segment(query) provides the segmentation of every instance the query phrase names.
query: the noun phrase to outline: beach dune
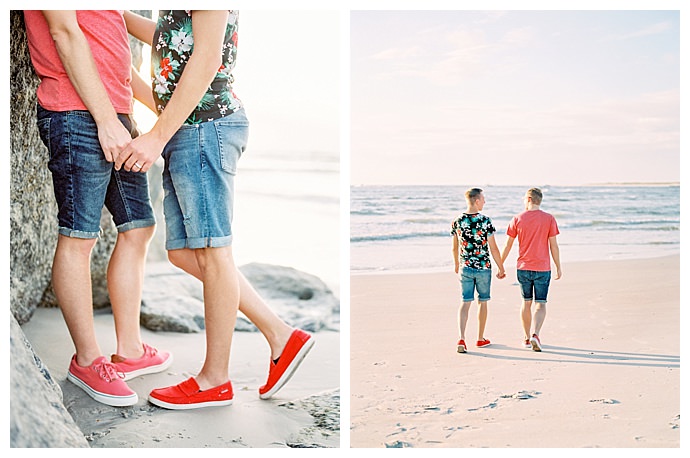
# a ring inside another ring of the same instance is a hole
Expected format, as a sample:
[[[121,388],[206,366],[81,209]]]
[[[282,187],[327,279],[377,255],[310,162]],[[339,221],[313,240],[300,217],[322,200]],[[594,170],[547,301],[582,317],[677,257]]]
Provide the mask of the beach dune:
[[[543,353],[523,348],[519,313],[521,300],[513,266],[504,280],[493,279],[486,336],[493,344],[483,349],[476,348],[476,301],[472,306],[467,331],[468,354],[457,354],[457,310],[460,300],[459,284],[453,272],[443,273],[352,275],[351,280],[351,346],[350,350],[351,412],[351,447],[680,447],[680,256],[651,259],[564,263],[562,279],[551,282],[546,321],[541,333]]]

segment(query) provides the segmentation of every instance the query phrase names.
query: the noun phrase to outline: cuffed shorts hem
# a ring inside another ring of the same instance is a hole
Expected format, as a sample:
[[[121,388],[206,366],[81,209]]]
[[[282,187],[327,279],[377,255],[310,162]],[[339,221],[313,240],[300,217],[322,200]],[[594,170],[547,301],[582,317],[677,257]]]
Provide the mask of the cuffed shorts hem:
[[[476,269],[468,267],[463,267],[460,273],[460,279],[463,301],[466,302],[470,302],[474,300],[476,294],[479,298],[478,300],[482,302],[490,300],[491,275],[492,271],[489,269]]]
[[[59,227],[58,230],[59,234],[68,237],[72,238],[87,239],[96,239],[100,237],[100,232],[96,232],[80,231],[64,227]]]
[[[125,232],[134,229],[145,228],[155,226],[156,222],[155,219],[140,219],[142,220],[137,220],[124,223],[116,227],[118,232]]]
[[[210,237],[186,239],[170,240],[166,242],[166,250],[192,249],[215,248],[223,247],[232,245],[233,238],[231,234],[230,236],[220,237]]]
[[[517,279],[520,285],[522,298],[526,301],[533,301],[537,303],[546,303],[547,301],[551,275],[551,271],[541,271],[519,270],[517,272]]]

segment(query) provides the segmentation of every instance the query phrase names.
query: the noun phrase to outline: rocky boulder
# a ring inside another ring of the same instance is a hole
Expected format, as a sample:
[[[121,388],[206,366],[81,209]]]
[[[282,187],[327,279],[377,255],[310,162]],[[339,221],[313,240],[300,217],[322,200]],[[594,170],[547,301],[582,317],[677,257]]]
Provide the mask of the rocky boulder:
[[[310,332],[339,329],[339,300],[322,280],[315,276],[292,268],[265,264],[254,263],[239,267],[241,271],[259,294],[278,315],[289,324]],[[204,327],[203,291],[201,282],[166,262],[148,264],[142,300],[141,317],[142,326],[153,331],[166,331],[192,333],[202,331]],[[235,330],[251,332],[259,330],[240,313]]]
[[[30,448],[37,447],[56,447],[89,448],[88,442],[64,406],[60,387],[53,379],[48,370],[34,352],[17,321],[10,315],[10,446]]]

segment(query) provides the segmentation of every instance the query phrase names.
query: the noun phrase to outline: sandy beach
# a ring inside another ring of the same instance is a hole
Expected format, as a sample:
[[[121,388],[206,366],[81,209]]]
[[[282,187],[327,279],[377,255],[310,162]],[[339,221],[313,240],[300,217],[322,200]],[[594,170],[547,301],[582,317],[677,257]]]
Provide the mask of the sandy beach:
[[[127,383],[139,394],[139,402],[131,408],[114,408],[97,403],[65,378],[69,363],[74,350],[59,309],[37,309],[31,321],[22,327],[35,350],[62,388],[65,404],[93,448],[119,447],[128,448],[245,448],[311,446],[320,447],[340,447],[340,433],[319,426],[312,413],[323,409],[314,407],[340,393],[339,332],[319,332],[314,334],[316,344],[289,383],[270,400],[259,400],[258,389],[265,382],[268,366],[268,346],[260,332],[235,332],[233,340],[230,375],[235,393],[232,406],[183,411],[171,411],[155,407],[145,399],[152,388],[176,384],[194,374],[204,362],[205,334],[155,333],[142,328],[142,337],[145,342],[173,353],[175,360],[169,369],[161,373],[139,377]],[[115,350],[115,336],[111,313],[96,312],[95,323],[101,349],[107,356]]]
[[[459,285],[453,273],[352,275],[351,280],[351,337],[350,342],[351,418],[350,443],[352,447],[399,447],[432,448],[463,447],[521,448],[560,447],[680,448],[680,255],[643,260],[564,263],[562,279],[551,283],[546,319],[541,335],[543,353],[521,347],[522,332],[519,317],[521,300],[513,266],[504,280],[493,279],[486,334],[493,344],[483,349],[476,348],[476,301],[472,305],[467,331],[468,354],[457,354],[457,310],[460,298]]]

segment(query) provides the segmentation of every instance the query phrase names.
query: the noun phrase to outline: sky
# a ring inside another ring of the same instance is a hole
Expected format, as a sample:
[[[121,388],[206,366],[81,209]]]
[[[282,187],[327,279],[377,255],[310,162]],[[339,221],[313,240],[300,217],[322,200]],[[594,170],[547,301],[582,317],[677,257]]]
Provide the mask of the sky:
[[[351,184],[394,184],[565,185],[622,182],[680,182],[680,50],[679,11],[409,11],[353,11],[350,18],[351,138]]]
[[[242,9],[240,13],[239,22],[237,63],[233,75],[235,79],[233,89],[244,104],[250,123],[251,134],[249,147],[255,152],[295,152],[310,151],[338,154],[340,146],[340,38],[340,18],[337,10],[256,10]],[[155,121],[155,116],[140,108],[137,112],[143,120],[138,122],[146,132]],[[142,75],[148,75],[149,69],[142,67]]]

